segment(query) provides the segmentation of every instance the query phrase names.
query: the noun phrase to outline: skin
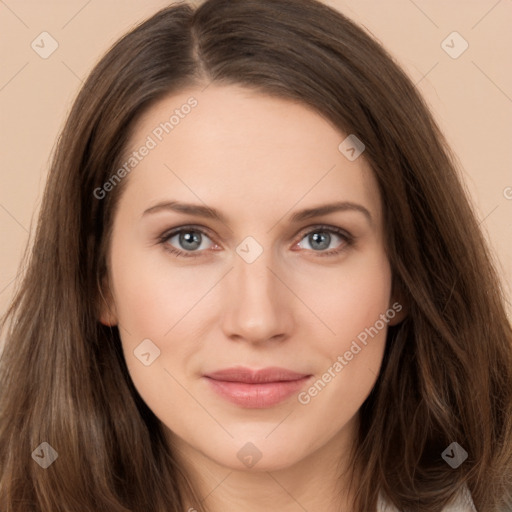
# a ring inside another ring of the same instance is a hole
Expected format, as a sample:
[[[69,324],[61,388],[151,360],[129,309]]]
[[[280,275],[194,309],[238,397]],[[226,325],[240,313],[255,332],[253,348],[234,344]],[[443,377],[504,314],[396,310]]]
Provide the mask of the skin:
[[[290,512],[308,510],[339,511],[340,500],[348,511],[347,477],[338,477],[347,467],[346,458],[355,441],[359,409],[373,387],[381,367],[387,327],[382,328],[306,406],[294,396],[275,406],[254,410],[231,404],[213,392],[201,376],[205,373],[237,365],[259,368],[278,366],[313,375],[316,382],[351,345],[358,335],[381,317],[396,300],[391,295],[391,270],[385,250],[381,200],[375,178],[363,155],[351,162],[337,149],[346,136],[308,106],[238,87],[210,85],[204,90],[192,88],[159,101],[139,120],[129,145],[130,152],[140,147],[155,128],[193,95],[199,103],[129,174],[115,214],[109,254],[109,299],[100,318],[104,324],[119,326],[126,363],[138,393],[168,429],[168,439],[212,512],[279,510]],[[206,230],[208,235],[195,234],[202,239],[198,257],[177,257],[164,247],[193,252],[176,234],[162,243],[158,237],[174,228],[190,225]],[[170,200],[207,205],[225,214],[226,222],[163,209],[142,215],[149,207]],[[356,210],[338,211],[291,224],[289,217],[296,211],[337,201],[349,201],[367,208],[372,220]],[[327,233],[319,224],[344,229],[355,238],[350,245],[333,232],[327,248],[315,248],[310,233]],[[161,354],[147,367],[133,353],[143,339],[151,339]],[[235,251],[247,236],[253,237],[264,251],[250,264]],[[250,441],[263,455],[250,469],[236,455]],[[321,255],[341,248],[338,255]],[[401,321],[398,313],[388,326]]]

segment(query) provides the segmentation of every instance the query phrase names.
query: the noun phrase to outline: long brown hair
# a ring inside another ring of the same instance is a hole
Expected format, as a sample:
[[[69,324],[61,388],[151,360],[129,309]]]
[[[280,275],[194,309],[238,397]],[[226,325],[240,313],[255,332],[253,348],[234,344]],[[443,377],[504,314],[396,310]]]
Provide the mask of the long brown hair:
[[[361,409],[359,439],[353,453],[353,476],[357,476],[355,512],[375,511],[379,491],[401,510],[437,512],[465,486],[469,489],[479,512],[501,512],[512,508],[512,332],[504,307],[505,300],[493,263],[457,171],[456,161],[416,88],[380,45],[342,14],[314,0],[208,0],[196,8],[184,2],[165,8],[121,38],[94,68],[77,97],[57,145],[47,183],[30,258],[21,283],[2,324],[6,340],[0,367],[0,509],[4,512],[39,511],[183,512],[185,494],[201,501],[168,444],[161,423],[138,395],[126,368],[117,328],[104,327],[98,320],[112,218],[124,181],[101,200],[94,194],[119,168],[129,136],[141,114],[162,97],[202,83],[237,84],[311,106],[346,134],[355,134],[365,145],[364,156],[373,168],[383,200],[387,250],[393,274],[393,285],[400,293],[409,315],[402,323],[389,329],[383,364],[377,383]],[[58,459],[45,470],[35,463],[30,454],[45,441],[58,452]],[[468,458],[455,470],[440,455],[454,441],[468,453]]]

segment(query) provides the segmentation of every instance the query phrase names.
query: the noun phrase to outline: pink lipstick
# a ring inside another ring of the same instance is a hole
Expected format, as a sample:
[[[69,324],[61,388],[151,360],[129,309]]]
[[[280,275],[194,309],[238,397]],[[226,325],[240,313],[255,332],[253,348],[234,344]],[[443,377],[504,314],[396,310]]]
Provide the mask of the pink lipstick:
[[[207,381],[213,391],[230,402],[245,408],[268,408],[282,402],[299,391],[311,377],[311,375],[292,371],[284,368],[272,367],[255,370],[239,366],[209,373],[203,376]]]

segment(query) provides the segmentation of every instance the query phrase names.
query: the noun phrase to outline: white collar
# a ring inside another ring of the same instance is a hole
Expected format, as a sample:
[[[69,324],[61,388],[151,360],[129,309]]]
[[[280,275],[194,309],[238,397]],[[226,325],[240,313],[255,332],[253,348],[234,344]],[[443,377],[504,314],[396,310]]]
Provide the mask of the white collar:
[[[455,502],[448,506],[444,508],[442,512],[477,512],[476,508],[473,501],[470,493],[467,487],[464,487],[463,491],[459,494]],[[384,499],[384,498],[381,492],[378,499],[377,510],[379,512],[400,512],[399,510]]]

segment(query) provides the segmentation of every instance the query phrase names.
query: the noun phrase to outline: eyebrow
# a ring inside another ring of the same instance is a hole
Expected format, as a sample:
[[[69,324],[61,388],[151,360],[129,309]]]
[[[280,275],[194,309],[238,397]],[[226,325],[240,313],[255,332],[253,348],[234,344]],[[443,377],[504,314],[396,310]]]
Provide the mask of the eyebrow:
[[[172,211],[210,219],[217,220],[227,225],[227,218],[220,212],[213,208],[200,205],[175,201],[163,201],[147,209],[143,212],[142,217],[146,215],[164,211]],[[361,205],[356,203],[345,201],[341,202],[335,202],[297,211],[289,218],[289,222],[296,223],[312,218],[340,211],[354,211],[362,213],[371,225],[373,220],[368,209]]]

